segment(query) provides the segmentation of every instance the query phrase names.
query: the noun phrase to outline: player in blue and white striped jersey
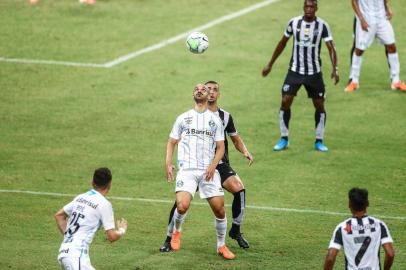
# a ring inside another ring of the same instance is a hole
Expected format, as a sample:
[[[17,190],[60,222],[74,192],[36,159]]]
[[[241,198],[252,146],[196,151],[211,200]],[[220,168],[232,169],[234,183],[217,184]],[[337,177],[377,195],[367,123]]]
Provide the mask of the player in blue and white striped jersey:
[[[66,270],[93,270],[90,260],[89,253],[89,247],[99,227],[103,224],[107,239],[111,242],[118,240],[126,232],[127,226],[127,221],[123,219],[118,222],[118,230],[115,229],[113,209],[111,204],[105,197],[111,188],[112,178],[111,171],[107,168],[100,168],[95,170],[92,183],[93,189],[83,194],[76,196],[73,201],[66,205],[55,214],[55,219],[60,232],[65,236],[59,250],[58,260],[62,268]]]
[[[353,216],[340,223],[334,231],[329,247],[328,253],[325,260],[324,270],[332,270],[339,250],[343,247],[345,255],[345,270],[381,270],[380,257],[379,255],[381,244],[385,252],[384,266],[383,270],[390,270],[394,259],[394,253],[393,242],[387,225],[382,221],[376,218],[367,215],[367,208],[369,205],[367,189],[354,188],[349,191],[349,206]]]
[[[221,119],[208,109],[208,102],[209,90],[204,84],[199,84],[194,87],[193,95],[195,102],[194,108],[178,116],[174,124],[168,140],[166,151],[166,174],[168,182],[174,180],[174,167],[172,163],[174,148],[178,145],[177,163],[179,170],[176,176],[176,208],[173,214],[174,229],[172,235],[170,244],[172,249],[176,251],[180,249],[181,233],[181,226],[183,223],[191,202],[198,187],[201,199],[207,199],[208,202],[215,216],[215,227],[217,235],[217,252],[226,259],[234,259],[235,255],[229,250],[225,244],[225,238],[227,227],[227,220],[224,207],[224,192],[222,187],[219,173],[216,168],[224,153],[224,134]]]

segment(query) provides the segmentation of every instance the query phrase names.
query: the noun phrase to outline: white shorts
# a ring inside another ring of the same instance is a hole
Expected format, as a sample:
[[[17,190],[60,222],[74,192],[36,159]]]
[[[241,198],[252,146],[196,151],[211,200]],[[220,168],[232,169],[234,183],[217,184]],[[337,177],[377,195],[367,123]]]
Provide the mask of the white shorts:
[[[218,196],[224,196],[224,192],[221,185],[220,174],[216,169],[212,180],[208,181],[205,178],[206,174],[205,170],[181,170],[177,173],[176,180],[176,187],[175,191],[185,191],[190,193],[193,198],[198,186],[201,199],[205,199]]]
[[[95,268],[91,265],[90,258],[89,256],[84,256],[80,257],[63,257],[58,259],[60,265],[62,270],[95,270]]]
[[[392,25],[387,19],[383,19],[377,20],[370,24],[369,25],[368,32],[363,31],[358,17],[356,21],[355,36],[355,43],[357,48],[361,50],[365,50],[370,47],[370,46],[376,37],[378,42],[387,45],[395,43],[395,37]]]

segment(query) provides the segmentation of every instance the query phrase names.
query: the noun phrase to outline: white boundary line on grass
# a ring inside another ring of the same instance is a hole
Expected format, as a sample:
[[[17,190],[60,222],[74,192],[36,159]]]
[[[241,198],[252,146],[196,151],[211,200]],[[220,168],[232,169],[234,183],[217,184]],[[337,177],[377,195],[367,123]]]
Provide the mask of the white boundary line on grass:
[[[0,62],[9,62],[25,64],[42,64],[57,65],[68,66],[83,67],[106,68],[110,68],[149,52],[151,52],[167,46],[185,38],[192,32],[198,31],[202,31],[222,23],[239,17],[276,2],[281,0],[267,0],[258,3],[238,11],[211,21],[206,24],[197,27],[186,32],[182,33],[153,45],[144,48],[127,54],[119,57],[103,64],[74,62],[64,61],[46,60],[24,59],[14,58],[0,57]]]
[[[327,211],[308,209],[280,208],[279,207],[263,206],[247,205],[246,208],[269,211],[284,212],[304,213],[317,214],[327,215],[342,216],[349,216],[349,213],[343,213],[339,212]],[[58,193],[50,192],[30,191],[26,190],[16,190],[0,189],[0,193],[17,193],[22,194],[41,195],[45,196],[68,197],[74,198],[77,195],[71,194]],[[120,197],[116,196],[108,196],[109,199],[115,200],[134,201],[150,203],[158,203],[173,204],[173,200],[152,199],[146,198]],[[385,219],[406,220],[406,217],[396,216],[373,215]],[[204,202],[192,202],[192,204],[197,205],[208,205]]]

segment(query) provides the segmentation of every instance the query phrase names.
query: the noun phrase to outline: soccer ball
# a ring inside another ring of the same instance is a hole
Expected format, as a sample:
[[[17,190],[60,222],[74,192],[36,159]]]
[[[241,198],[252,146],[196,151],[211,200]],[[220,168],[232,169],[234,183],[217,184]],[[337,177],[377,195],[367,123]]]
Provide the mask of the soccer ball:
[[[201,32],[193,32],[187,37],[186,41],[186,45],[190,52],[197,54],[200,54],[204,52],[208,49],[209,43],[208,37],[203,33]]]

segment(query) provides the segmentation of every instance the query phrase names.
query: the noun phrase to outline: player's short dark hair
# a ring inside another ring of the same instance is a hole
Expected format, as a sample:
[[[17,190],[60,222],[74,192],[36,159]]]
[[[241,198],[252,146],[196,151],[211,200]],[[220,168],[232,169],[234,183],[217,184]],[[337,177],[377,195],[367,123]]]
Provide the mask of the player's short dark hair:
[[[219,85],[219,83],[213,80],[210,80],[204,83],[205,85],[210,84],[215,84]]]
[[[352,188],[348,193],[349,200],[351,205],[351,208],[356,211],[364,211],[369,205],[368,194],[368,190],[355,187],[356,188]]]
[[[104,167],[103,167],[95,170],[93,177],[93,182],[97,187],[102,188],[106,187],[111,181],[112,180],[112,176],[111,172],[108,168]]]
[[[308,1],[312,2],[316,5],[318,5],[318,0],[304,0],[304,4],[305,3]]]

